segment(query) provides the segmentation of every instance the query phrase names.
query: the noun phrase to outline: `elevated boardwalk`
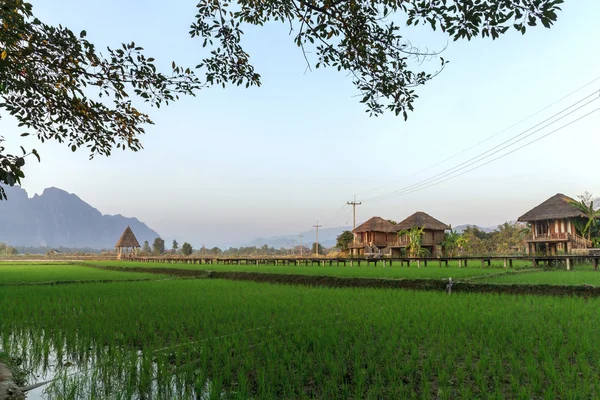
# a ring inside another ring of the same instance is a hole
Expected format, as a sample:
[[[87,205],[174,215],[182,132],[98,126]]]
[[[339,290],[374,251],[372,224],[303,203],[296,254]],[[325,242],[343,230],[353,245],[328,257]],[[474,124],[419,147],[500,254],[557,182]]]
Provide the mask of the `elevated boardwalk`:
[[[529,256],[446,257],[436,258],[411,258],[407,257],[395,258],[390,257],[370,258],[328,258],[306,257],[200,257],[191,256],[189,257],[179,256],[153,257],[130,257],[121,259],[125,261],[131,261],[152,263],[183,264],[196,264],[253,265],[268,265],[341,266],[376,266],[380,265],[384,267],[391,266],[393,262],[408,267],[412,265],[418,267],[432,265],[448,267],[450,261],[456,261],[459,267],[477,266],[486,267],[491,266],[492,261],[502,261],[505,268],[513,268],[513,261],[520,261],[531,262],[532,266],[545,265],[565,265],[568,270],[572,269],[576,260],[591,262],[595,270],[598,270],[600,254],[592,255]]]

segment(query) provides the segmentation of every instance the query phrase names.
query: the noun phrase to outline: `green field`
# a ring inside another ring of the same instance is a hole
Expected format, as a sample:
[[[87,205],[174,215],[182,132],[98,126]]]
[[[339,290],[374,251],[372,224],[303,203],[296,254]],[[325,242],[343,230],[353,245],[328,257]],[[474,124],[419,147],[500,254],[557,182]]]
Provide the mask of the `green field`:
[[[545,270],[529,273],[523,273],[507,274],[487,277],[483,277],[476,282],[496,283],[501,284],[539,284],[562,285],[583,285],[600,286],[600,272],[592,270],[588,268],[579,268],[573,271],[559,270]]]
[[[571,398],[597,398],[600,394],[600,348],[597,344],[599,298],[562,297],[459,293],[358,288],[321,288],[206,279],[166,279],[165,275],[131,272],[128,268],[175,268],[357,277],[456,279],[485,283],[511,284],[600,285],[600,273],[589,266],[577,266],[575,271],[533,269],[523,264],[516,269],[469,267],[388,267],[212,265],[116,262],[101,261],[79,265],[63,263],[0,263],[0,356],[29,374],[28,383],[55,378],[54,382],[32,393],[50,399],[116,398],[121,399],[158,398],[263,399],[320,398],[372,399]],[[37,285],[33,283],[87,281],[77,285]],[[119,271],[97,269],[92,266],[122,267]]]
[[[262,398],[270,399],[293,398],[441,398],[596,398],[600,392],[600,348],[597,343],[599,299],[463,294],[449,296],[443,293],[392,290],[313,288],[215,280],[170,280],[161,281],[49,286],[10,286],[0,290],[0,350],[24,360],[24,368],[58,375],[62,371],[76,374],[57,380],[46,393],[49,399],[68,398]]]
[[[153,274],[143,274],[124,271],[108,271],[63,263],[8,263],[0,262],[0,284],[37,283],[75,281],[121,280],[146,279],[157,279],[157,276]]]
[[[397,263],[391,266],[384,267],[380,261],[377,266],[367,266],[364,261],[360,267],[347,265],[333,266],[316,266],[260,265],[243,265],[164,263],[155,263],[115,261],[90,261],[81,265],[91,265],[130,268],[167,268],[201,270],[247,272],[257,272],[283,274],[314,275],[346,277],[367,277],[409,279],[446,279],[450,277],[456,279],[501,273],[509,270],[500,267],[502,261],[497,262],[490,267],[483,268],[474,266],[476,262],[472,262],[470,267],[460,269],[456,263],[450,263],[449,267],[439,267],[437,262],[430,262],[426,268],[423,264],[419,269],[414,261],[410,267],[401,266]],[[521,263],[520,268],[526,268],[525,263]]]

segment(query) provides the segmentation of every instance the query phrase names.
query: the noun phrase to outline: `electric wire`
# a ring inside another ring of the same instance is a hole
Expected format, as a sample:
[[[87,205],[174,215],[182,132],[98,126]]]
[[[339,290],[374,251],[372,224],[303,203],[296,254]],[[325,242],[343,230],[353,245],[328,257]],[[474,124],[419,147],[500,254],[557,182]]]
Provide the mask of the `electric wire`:
[[[435,182],[429,185],[411,190],[406,192],[400,193],[392,197],[380,200],[385,200],[410,194],[430,187],[435,186],[450,180],[458,177],[487,165],[495,161],[511,154],[538,141],[579,121],[600,110],[600,108],[597,108],[573,120],[556,129],[537,138],[527,143],[482,164],[476,166],[468,170],[455,175],[449,177],[440,181]]]
[[[488,158],[504,150],[563,119],[584,107],[588,105],[592,102],[598,100],[599,91],[595,91],[574,103],[570,105],[548,118],[530,128],[479,154],[457,165],[428,178],[408,186],[388,193],[361,200],[365,202],[388,199],[402,193],[427,184],[431,182],[445,177],[457,171],[459,171]],[[578,107],[574,110],[537,129],[536,128],[593,96],[596,96],[591,100]],[[524,135],[533,129],[534,131],[526,135]]]
[[[362,194],[378,190],[403,181],[414,176],[418,175],[457,157],[478,146],[496,137],[509,130],[530,119],[557,104],[569,97],[599,80],[600,80],[600,75],[592,80],[555,101],[504,129],[471,146],[448,157],[436,163],[425,168],[396,180],[375,188],[369,189],[362,191],[356,193],[358,194]]]

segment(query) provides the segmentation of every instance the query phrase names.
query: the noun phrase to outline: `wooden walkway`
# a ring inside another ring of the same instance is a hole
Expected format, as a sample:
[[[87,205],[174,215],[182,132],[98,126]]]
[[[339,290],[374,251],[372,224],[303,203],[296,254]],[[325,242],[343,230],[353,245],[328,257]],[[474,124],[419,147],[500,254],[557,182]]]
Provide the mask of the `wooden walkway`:
[[[576,260],[590,262],[597,271],[600,258],[600,255],[571,255],[549,256],[499,256],[477,257],[453,257],[431,258],[323,258],[309,257],[264,257],[260,258],[248,257],[233,258],[181,256],[153,257],[135,257],[123,258],[124,261],[130,261],[154,263],[181,264],[196,264],[253,265],[259,265],[332,266],[359,266],[363,265],[370,266],[391,266],[393,262],[408,267],[412,265],[417,267],[433,265],[448,267],[450,261],[456,261],[459,267],[479,266],[483,268],[491,266],[492,261],[502,261],[505,268],[513,268],[513,261],[520,261],[531,262],[532,266],[539,266],[564,265],[567,270],[573,269]]]

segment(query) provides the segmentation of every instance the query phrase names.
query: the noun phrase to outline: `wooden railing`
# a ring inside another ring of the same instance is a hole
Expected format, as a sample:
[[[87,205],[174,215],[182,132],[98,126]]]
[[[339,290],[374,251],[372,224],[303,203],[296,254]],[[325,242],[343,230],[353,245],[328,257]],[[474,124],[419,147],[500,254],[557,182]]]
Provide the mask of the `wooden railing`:
[[[401,237],[397,240],[393,241],[376,241],[368,243],[358,242],[349,244],[349,248],[361,248],[367,245],[374,245],[380,248],[390,247],[407,246],[410,242],[407,238]],[[420,241],[422,246],[427,246],[436,245],[440,244],[440,240],[436,241],[429,239],[424,238]]]
[[[556,233],[551,233],[547,232],[549,233],[539,234],[533,234],[532,236],[532,240],[537,241],[558,240],[567,240],[568,238],[568,233],[564,232]]]
[[[560,232],[556,233],[534,234],[530,238],[526,240],[530,241],[539,242],[555,240],[564,240],[572,242],[576,248],[584,248],[591,247],[592,243],[585,238],[575,234],[564,232]]]

